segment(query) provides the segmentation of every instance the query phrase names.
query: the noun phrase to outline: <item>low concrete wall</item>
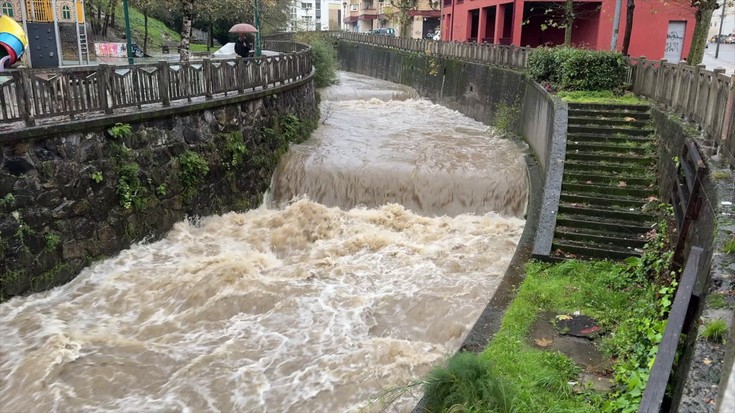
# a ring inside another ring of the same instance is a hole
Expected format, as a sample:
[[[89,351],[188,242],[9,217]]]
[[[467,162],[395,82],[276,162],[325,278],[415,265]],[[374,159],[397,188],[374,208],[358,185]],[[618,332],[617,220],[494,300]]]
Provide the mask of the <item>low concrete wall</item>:
[[[489,125],[499,126],[523,138],[530,147],[541,169],[542,185],[537,189],[544,194],[536,194],[540,201],[534,204],[529,203],[529,207],[538,207],[541,211],[527,211],[540,214],[536,230],[533,254],[538,256],[549,255],[560,191],[566,143],[567,105],[559,99],[552,96],[520,72],[493,66],[413,53],[341,40],[337,42],[338,56],[343,70],[378,78],[413,87],[421,96]]]
[[[312,77],[291,84],[259,92],[178,107],[111,116],[106,118],[78,122],[55,128],[45,127],[27,128],[22,135],[0,138],[0,299],[49,288],[67,282],[92,261],[113,254],[144,238],[158,238],[187,216],[209,215],[259,206],[279,158],[290,142],[306,139],[318,123],[318,111]],[[114,124],[123,122],[131,127],[128,135]],[[295,134],[284,132],[293,126],[299,131]]]
[[[723,401],[723,392],[729,381],[735,380],[732,374],[735,355],[735,318],[733,314],[735,299],[730,293],[735,290],[735,276],[732,269],[735,264],[735,254],[724,254],[724,243],[735,234],[735,210],[732,203],[735,199],[735,189],[733,173],[727,165],[727,159],[718,159],[704,156],[709,172],[702,183],[703,201],[699,216],[690,228],[686,254],[692,245],[703,247],[706,252],[705,260],[710,271],[702,275],[695,286],[694,293],[701,298],[697,316],[701,323],[695,323],[691,332],[687,332],[686,347],[677,369],[677,386],[673,392],[672,412],[729,412],[734,402],[732,394],[728,401]],[[681,149],[687,137],[694,138],[701,146],[707,144],[700,132],[692,126],[685,124],[677,117],[653,108],[653,118],[660,143],[658,167],[660,179],[660,196],[663,201],[668,201],[675,183],[676,163],[675,159],[681,155]],[[698,337],[697,328],[703,328],[706,322],[722,318],[729,326],[728,347],[709,342]],[[716,302],[710,298],[717,295],[723,299]],[[719,397],[719,410],[715,405]]]

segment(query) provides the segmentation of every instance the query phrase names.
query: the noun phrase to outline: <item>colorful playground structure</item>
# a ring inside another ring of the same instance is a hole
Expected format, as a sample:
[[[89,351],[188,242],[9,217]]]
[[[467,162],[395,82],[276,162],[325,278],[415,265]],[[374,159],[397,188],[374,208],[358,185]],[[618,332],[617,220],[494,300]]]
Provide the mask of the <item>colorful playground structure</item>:
[[[28,47],[28,40],[26,34],[18,23],[8,16],[4,14],[0,16],[0,72],[18,62]]]

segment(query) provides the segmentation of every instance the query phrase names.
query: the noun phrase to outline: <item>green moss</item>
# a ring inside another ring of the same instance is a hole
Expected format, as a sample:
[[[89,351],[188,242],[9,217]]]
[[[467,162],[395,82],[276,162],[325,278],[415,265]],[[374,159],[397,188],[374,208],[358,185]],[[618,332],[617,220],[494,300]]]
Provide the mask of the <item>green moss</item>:
[[[720,293],[713,293],[708,295],[706,301],[708,307],[715,309],[721,309],[728,308],[729,306],[725,298],[725,295]]]
[[[731,254],[735,253],[735,235],[732,235],[729,239],[725,241],[722,250],[725,254]]]
[[[44,234],[45,244],[45,250],[48,251],[52,251],[56,249],[56,248],[60,243],[60,236],[56,233],[52,232],[48,232]]]
[[[68,272],[72,270],[70,264],[66,263],[60,263],[50,270],[45,272],[38,275],[33,276],[30,283],[32,291],[42,291],[54,285],[58,284],[58,278],[60,274],[64,272]]]

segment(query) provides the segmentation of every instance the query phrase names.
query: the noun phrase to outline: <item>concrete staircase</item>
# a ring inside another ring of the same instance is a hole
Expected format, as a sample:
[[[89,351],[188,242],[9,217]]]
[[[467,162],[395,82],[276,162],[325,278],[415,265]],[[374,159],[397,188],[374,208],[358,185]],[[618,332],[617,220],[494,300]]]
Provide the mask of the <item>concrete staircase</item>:
[[[569,110],[566,158],[556,226],[552,243],[552,257],[585,259],[585,258],[621,260],[633,256],[639,256],[655,218],[643,212],[643,207],[657,192],[655,170],[655,156],[653,130],[648,106],[633,105],[569,104]]]

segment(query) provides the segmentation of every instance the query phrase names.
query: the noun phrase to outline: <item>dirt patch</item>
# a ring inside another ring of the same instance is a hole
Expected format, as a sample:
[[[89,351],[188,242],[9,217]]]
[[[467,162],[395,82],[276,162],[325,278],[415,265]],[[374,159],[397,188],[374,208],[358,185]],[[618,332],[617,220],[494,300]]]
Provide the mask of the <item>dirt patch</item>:
[[[610,374],[611,362],[597,349],[594,340],[600,329],[595,320],[587,316],[582,315],[566,314],[548,311],[539,314],[536,320],[531,327],[528,338],[530,345],[548,351],[558,351],[566,355],[583,368],[583,372],[579,378],[579,384],[583,387],[606,392],[611,391],[613,384]]]

